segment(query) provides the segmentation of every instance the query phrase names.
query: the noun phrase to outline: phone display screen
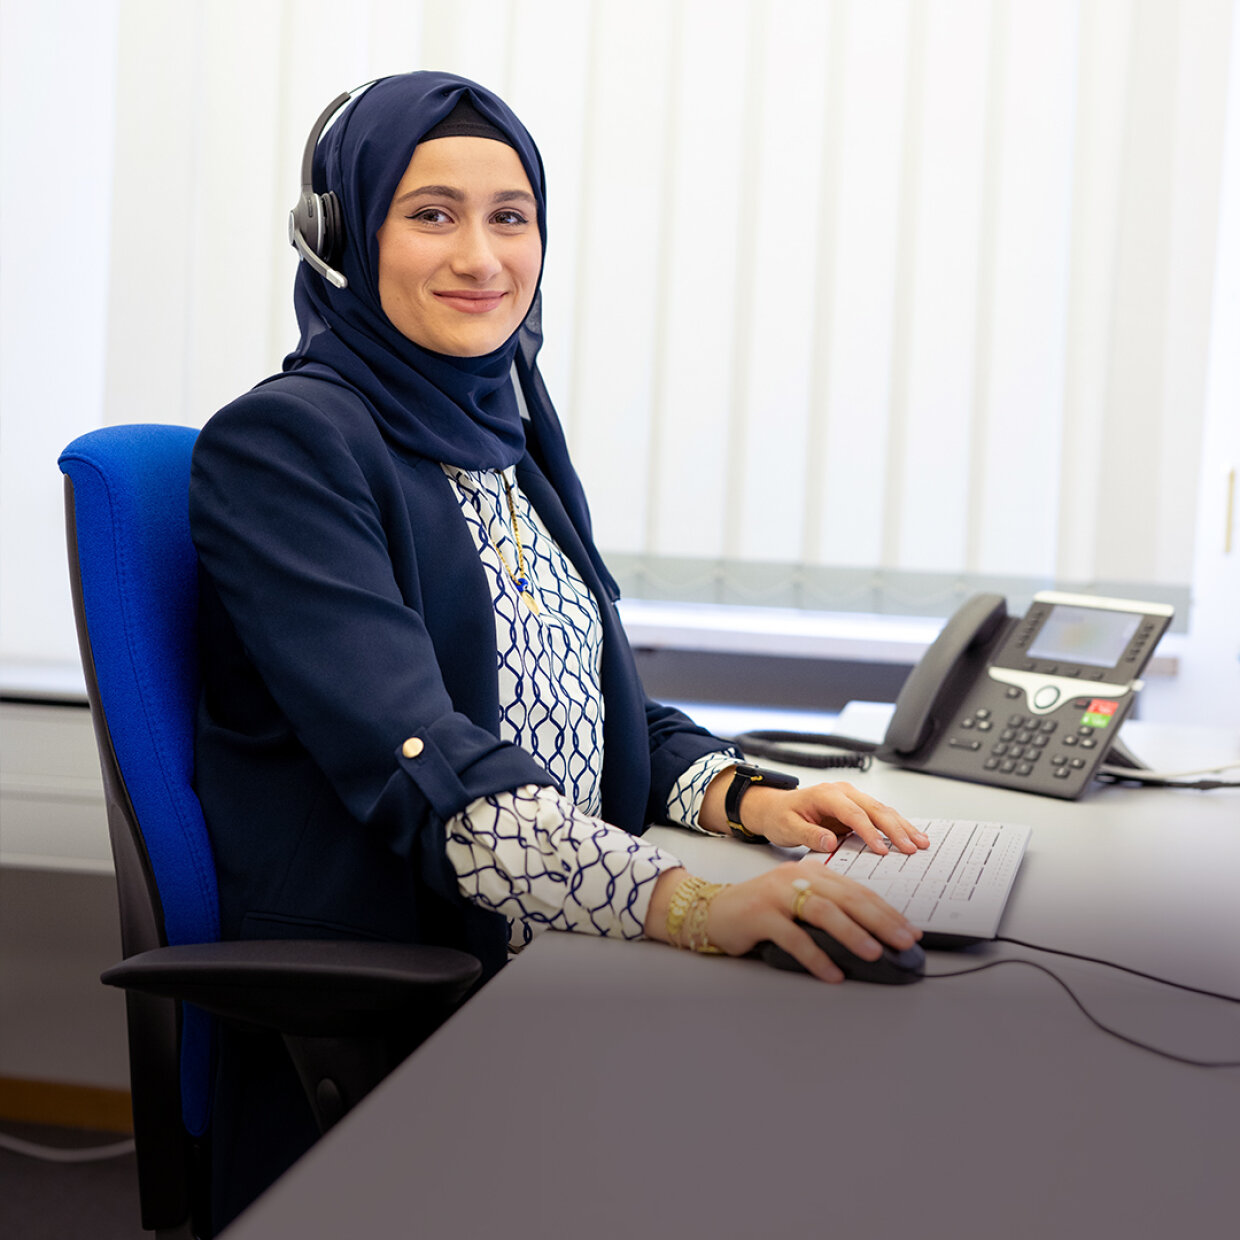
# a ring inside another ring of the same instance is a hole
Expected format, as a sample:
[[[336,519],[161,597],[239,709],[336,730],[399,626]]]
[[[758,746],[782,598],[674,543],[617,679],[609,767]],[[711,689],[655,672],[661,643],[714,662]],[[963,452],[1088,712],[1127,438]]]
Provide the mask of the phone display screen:
[[[1061,605],[1054,605],[1027,652],[1032,658],[1103,667],[1113,667],[1127,648],[1143,617],[1136,613]]]

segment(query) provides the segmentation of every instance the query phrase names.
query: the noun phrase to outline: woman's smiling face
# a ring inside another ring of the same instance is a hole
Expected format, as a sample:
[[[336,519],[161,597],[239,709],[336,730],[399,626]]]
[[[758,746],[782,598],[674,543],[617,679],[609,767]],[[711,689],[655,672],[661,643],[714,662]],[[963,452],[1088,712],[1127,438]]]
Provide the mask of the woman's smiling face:
[[[456,136],[419,143],[395,192],[386,219],[378,231],[380,303],[389,320],[407,338],[426,349],[450,356],[477,357],[495,350],[508,339],[527,316],[537,285],[543,253],[535,197],[515,149],[487,138]]]

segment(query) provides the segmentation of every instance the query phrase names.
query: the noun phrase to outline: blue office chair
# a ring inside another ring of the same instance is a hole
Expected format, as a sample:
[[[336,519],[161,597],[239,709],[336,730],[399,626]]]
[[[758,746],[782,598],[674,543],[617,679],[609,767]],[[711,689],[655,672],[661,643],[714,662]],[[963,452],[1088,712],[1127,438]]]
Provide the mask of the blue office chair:
[[[451,1011],[478,981],[482,967],[474,957],[451,949],[401,944],[312,941],[220,942],[215,868],[203,815],[192,785],[199,676],[196,629],[198,563],[188,526],[188,483],[195,430],[149,424],[105,428],[75,439],[58,459],[64,475],[69,562],[80,650],[102,769],[121,916],[123,962],[104,973],[103,982],[126,989],[132,1099],[143,1227],[164,1236],[209,1236],[209,1140],[213,1026],[218,1019],[281,1034],[288,1048],[321,1132],[330,1127]]]

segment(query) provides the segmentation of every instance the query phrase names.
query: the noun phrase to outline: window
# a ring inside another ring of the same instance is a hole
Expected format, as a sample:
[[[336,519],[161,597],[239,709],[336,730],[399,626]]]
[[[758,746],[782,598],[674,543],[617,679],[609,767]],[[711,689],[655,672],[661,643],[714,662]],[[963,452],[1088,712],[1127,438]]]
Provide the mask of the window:
[[[942,616],[977,587],[1020,597],[1045,584],[1172,599],[1186,618],[1202,510],[1221,482],[1203,474],[1212,339],[1218,339],[1220,255],[1235,252],[1236,217],[1219,211],[1227,172],[1236,179],[1236,11],[1229,0],[1131,6],[1125,0],[885,3],[758,0],[505,0],[457,6],[372,0],[317,24],[294,1],[49,3],[4,10],[4,212],[7,234],[38,242],[7,249],[4,287],[3,652],[6,660],[74,660],[53,457],[72,436],[101,423],[153,420],[201,424],[220,405],[276,368],[295,337],[289,292],[296,259],[283,238],[306,132],[321,106],[342,88],[412,65],[448,67],[497,88],[531,126],[550,173],[544,369],[592,501],[599,541],[630,596],[701,602]]]

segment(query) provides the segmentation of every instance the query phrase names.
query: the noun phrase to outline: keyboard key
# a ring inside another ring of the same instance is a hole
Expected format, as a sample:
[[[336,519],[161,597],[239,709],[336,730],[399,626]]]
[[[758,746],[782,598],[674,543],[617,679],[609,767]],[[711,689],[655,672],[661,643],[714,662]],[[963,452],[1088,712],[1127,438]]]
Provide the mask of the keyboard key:
[[[868,851],[857,837],[846,839],[835,853],[821,860],[872,889],[915,924],[926,928],[974,934],[973,925],[982,936],[993,934],[1024,850],[1028,831],[992,823],[920,819],[914,823],[929,836],[930,846],[911,855],[893,852],[881,856]]]
[[[872,876],[882,858],[880,854],[867,850],[858,854],[849,870],[849,877],[859,880]]]

